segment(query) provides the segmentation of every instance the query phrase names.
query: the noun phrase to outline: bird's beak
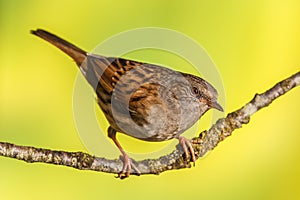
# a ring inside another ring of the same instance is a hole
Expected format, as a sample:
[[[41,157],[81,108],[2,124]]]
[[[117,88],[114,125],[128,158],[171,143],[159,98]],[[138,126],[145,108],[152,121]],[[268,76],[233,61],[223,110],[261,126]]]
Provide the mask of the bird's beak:
[[[216,101],[212,101],[210,106],[212,107],[210,108],[214,108],[222,112],[224,111],[221,105]]]

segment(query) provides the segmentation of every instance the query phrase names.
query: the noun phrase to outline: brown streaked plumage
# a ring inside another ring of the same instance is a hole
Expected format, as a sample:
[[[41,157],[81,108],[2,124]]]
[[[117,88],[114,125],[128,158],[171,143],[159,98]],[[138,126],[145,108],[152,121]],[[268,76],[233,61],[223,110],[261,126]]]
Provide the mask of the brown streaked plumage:
[[[88,53],[53,34],[40,29],[30,32],[49,42],[57,47],[67,54],[74,60],[89,83],[96,92],[98,99],[98,103],[110,124],[108,131],[108,136],[112,139],[123,155],[124,161],[123,168],[118,177],[125,178],[129,176],[132,167],[138,174],[139,171],[123,149],[116,138],[116,132],[120,132],[145,141],[162,141],[177,138],[182,146],[187,157],[190,151],[192,161],[195,162],[195,156],[190,141],[180,135],[186,130],[190,128],[208,109],[213,108],[223,111],[222,107],[217,102],[218,93],[214,87],[204,80],[194,75],[178,72],[161,66],[150,64],[119,58],[107,57]]]

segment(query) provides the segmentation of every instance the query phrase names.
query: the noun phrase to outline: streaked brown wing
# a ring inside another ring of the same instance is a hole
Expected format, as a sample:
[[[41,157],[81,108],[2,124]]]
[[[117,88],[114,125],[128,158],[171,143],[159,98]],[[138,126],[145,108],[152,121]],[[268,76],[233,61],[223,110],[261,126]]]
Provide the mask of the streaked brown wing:
[[[160,105],[158,106],[163,107],[162,102],[160,98],[157,98],[160,85],[155,83],[146,83],[142,85],[131,95],[129,102],[129,112],[133,121],[137,124],[137,125],[142,126],[149,123],[148,119],[150,112],[151,107],[155,105]]]
[[[109,93],[113,91],[115,86],[119,80],[126,72],[143,64],[138,62],[133,61],[124,59],[111,57],[107,57],[91,54],[89,54],[87,58],[87,64],[88,68],[86,76],[89,82],[93,87],[95,89],[100,86],[98,84],[102,87]]]

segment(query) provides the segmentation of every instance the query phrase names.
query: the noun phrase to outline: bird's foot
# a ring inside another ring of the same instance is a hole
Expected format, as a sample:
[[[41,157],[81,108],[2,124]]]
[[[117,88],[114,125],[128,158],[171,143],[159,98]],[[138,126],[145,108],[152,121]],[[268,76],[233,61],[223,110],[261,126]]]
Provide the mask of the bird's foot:
[[[137,174],[138,175],[142,174],[141,173],[134,163],[133,163],[131,158],[126,154],[123,154],[122,158],[123,162],[123,166],[122,171],[117,174],[119,175],[115,177],[117,178],[124,179],[130,176],[131,170],[132,169],[134,169]]]
[[[196,158],[195,153],[190,140],[182,136],[179,136],[178,138],[179,142],[183,148],[185,155],[188,159],[189,156],[189,152],[191,156],[191,159],[195,166],[195,164]]]

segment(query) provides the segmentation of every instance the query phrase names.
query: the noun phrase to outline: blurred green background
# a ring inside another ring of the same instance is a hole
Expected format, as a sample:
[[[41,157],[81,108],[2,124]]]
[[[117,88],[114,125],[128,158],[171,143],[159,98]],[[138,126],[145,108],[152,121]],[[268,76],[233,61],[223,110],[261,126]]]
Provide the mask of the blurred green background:
[[[100,42],[115,34],[129,29],[153,26],[172,29],[188,35],[204,47],[217,65],[223,80],[226,93],[226,113],[235,110],[251,99],[255,93],[264,91],[300,69],[300,1],[292,0],[212,1],[160,1],[154,0],[150,2],[134,1],[93,1],[87,0],[77,3],[70,1],[34,1],[0,0],[0,9],[0,140],[18,144],[71,151],[86,151],[80,140],[73,121],[72,100],[74,81],[78,71],[74,63],[62,53],[29,33],[31,29],[44,28],[61,36],[87,50],[91,50]],[[42,164],[31,164],[8,158],[0,157],[0,191],[1,199],[170,199],[196,198],[201,199],[300,199],[300,144],[299,108],[300,89],[296,88],[253,116],[249,124],[238,130],[204,158],[197,161],[196,168],[167,172],[158,176],[150,175],[138,177],[133,176],[123,181],[114,178],[113,175],[88,171],[81,171],[66,167]],[[145,143],[126,137],[120,136],[120,140],[127,146],[135,145],[137,150]],[[115,152],[115,159],[119,153],[112,144],[110,149],[106,150]],[[152,62],[146,50],[147,61]],[[209,128],[204,122],[201,129]],[[144,57],[141,53],[137,58]]]

